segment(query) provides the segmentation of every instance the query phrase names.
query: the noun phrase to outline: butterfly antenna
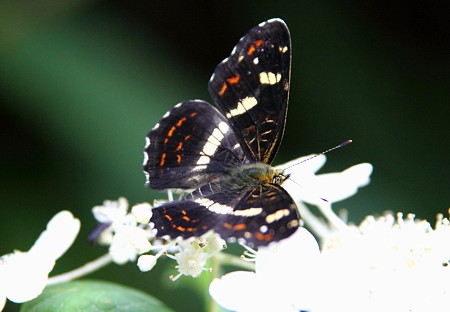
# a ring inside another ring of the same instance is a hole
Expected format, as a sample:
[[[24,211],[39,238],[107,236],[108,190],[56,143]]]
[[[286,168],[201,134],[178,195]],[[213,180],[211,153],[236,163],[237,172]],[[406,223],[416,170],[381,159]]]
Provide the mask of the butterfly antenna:
[[[286,170],[290,168],[300,164],[308,161],[321,155],[323,155],[329,152],[345,146],[353,142],[351,141],[353,140],[348,140],[344,142],[326,150],[299,162],[283,169]]]

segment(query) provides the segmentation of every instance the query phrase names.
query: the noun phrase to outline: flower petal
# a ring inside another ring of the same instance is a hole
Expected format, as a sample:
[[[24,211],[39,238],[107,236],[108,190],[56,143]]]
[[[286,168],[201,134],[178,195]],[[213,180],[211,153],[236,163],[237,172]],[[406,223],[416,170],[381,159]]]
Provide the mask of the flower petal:
[[[42,292],[46,285],[48,278],[48,273],[54,265],[54,261],[51,262],[44,258],[35,257],[35,255],[24,252],[17,252],[11,255],[7,255],[4,273],[1,282],[6,288],[6,295],[9,300],[14,302],[19,303],[31,300],[35,298]]]
[[[6,296],[5,296],[1,294],[0,295],[0,311],[2,311],[6,303],[6,298],[7,300]]]
[[[233,311],[254,311],[255,305],[257,303],[256,299],[261,296],[258,285],[255,272],[236,271],[235,272],[229,273],[223,276],[219,279],[214,279],[210,285],[209,290],[211,296],[217,303],[226,309]]]
[[[302,227],[300,227],[294,234],[287,238],[278,242],[271,244],[266,247],[260,247],[256,256],[256,272],[259,274],[263,272],[270,272],[277,276],[279,270],[291,270],[293,262],[302,266],[307,266],[311,263],[303,263],[306,265],[302,265],[296,261],[305,262],[314,261],[320,252],[318,244],[315,238],[309,231]],[[273,267],[275,263],[277,267]]]
[[[157,257],[153,255],[141,255],[138,259],[137,265],[141,272],[146,272],[151,270],[155,266],[157,261]]]
[[[128,206],[128,202],[126,198],[120,197],[117,201],[105,200],[102,205],[96,206],[92,208],[92,212],[97,221],[101,223],[110,223],[120,219],[127,214]]]
[[[135,217],[137,222],[143,224],[148,224],[150,219],[152,215],[152,208],[150,204],[148,203],[142,203],[140,204],[134,205],[131,210],[132,215]]]
[[[310,298],[315,291],[319,274],[316,270],[320,255],[319,245],[313,235],[304,228],[300,227],[292,236],[277,243],[273,243],[267,247],[263,247],[259,248],[256,258],[256,272],[259,280],[263,281],[264,285],[278,285],[272,295],[302,310],[309,308],[312,303]]]
[[[315,176],[315,178],[308,181],[308,189],[314,190],[318,193],[308,192],[302,193],[301,200],[314,205],[323,205],[323,198],[330,202],[338,202],[354,195],[360,187],[367,185],[370,181],[370,176],[374,167],[368,163],[363,163],[351,167],[339,173],[334,173],[322,174]]]
[[[74,217],[69,211],[61,211],[50,220],[45,231],[44,230],[29,251],[30,254],[36,254],[36,255],[53,261],[61,257],[73,243],[80,229],[80,221]]]
[[[114,235],[109,249],[109,254],[113,257],[113,261],[118,264],[124,264],[128,261],[134,261],[137,255],[145,252],[150,251],[151,245],[147,238],[147,233],[144,229],[128,226],[124,226]]]
[[[214,300],[226,309],[243,312],[258,311],[297,311],[311,305],[306,301],[316,281],[316,276],[311,273],[316,264],[319,253],[319,247],[313,236],[305,228],[299,228],[293,235],[284,240],[259,249],[256,258],[256,273],[239,271],[226,274],[220,279],[215,279],[210,286],[210,293]],[[262,296],[261,294],[267,293],[267,287],[270,287],[270,295]]]

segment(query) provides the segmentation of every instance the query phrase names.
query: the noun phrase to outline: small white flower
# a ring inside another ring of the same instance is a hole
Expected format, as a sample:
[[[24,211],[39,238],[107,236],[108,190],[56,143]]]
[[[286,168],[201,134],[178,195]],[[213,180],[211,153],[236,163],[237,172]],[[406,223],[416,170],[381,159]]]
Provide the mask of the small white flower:
[[[170,258],[176,260],[178,264],[176,267],[180,273],[170,279],[174,281],[183,275],[197,277],[204,271],[210,271],[210,269],[205,267],[207,260],[215,255],[226,247],[226,242],[216,234],[210,232],[199,238],[193,238],[185,240],[179,242],[178,246],[179,252],[174,255],[166,255]]]
[[[203,272],[201,271],[208,270],[205,267],[207,259],[209,258],[209,254],[204,252],[196,251],[192,249],[188,249],[174,255],[175,260],[179,263],[177,267],[180,273],[180,274],[188,276],[197,277]]]
[[[144,224],[148,224],[150,219],[152,215],[152,208],[150,204],[148,203],[142,203],[133,206],[131,211],[132,215],[133,215],[138,223]]]
[[[225,240],[223,239],[218,235],[212,232],[209,232],[202,236],[206,239],[207,246],[206,244],[206,249],[208,253],[215,254],[223,250],[228,247],[227,246]]]
[[[136,205],[131,208],[131,212],[128,211],[128,201],[122,197],[115,201],[104,201],[102,206],[95,206],[92,210],[95,217],[98,221],[102,223],[99,227],[100,231],[95,233],[97,237],[95,238],[98,243],[105,245],[109,245],[109,253],[112,257],[113,261],[118,264],[124,264],[129,261],[135,261],[137,256],[150,250],[151,246],[150,239],[154,236],[151,231],[148,224],[151,214],[151,205],[147,203],[143,203]]]
[[[117,201],[105,200],[102,205],[96,206],[92,208],[93,216],[101,223],[112,223],[117,221],[121,221],[123,217],[127,214],[128,208],[128,202],[126,198],[120,197]]]
[[[109,252],[112,257],[114,262],[118,264],[124,264],[129,261],[135,261],[137,256],[150,250],[151,249],[151,245],[149,241],[149,232],[143,229],[137,227],[131,226],[124,226],[119,229],[117,229],[112,239],[110,247]]]
[[[80,223],[69,211],[61,211],[52,218],[47,225],[46,230],[42,233],[28,252],[15,251],[0,258],[0,307],[7,299],[17,303],[25,302],[36,298],[43,290],[47,284],[49,272],[53,269],[56,260],[62,256],[73,243],[80,229]]]
[[[141,255],[138,259],[137,265],[140,270],[140,271],[145,272],[150,271],[156,264],[158,257],[154,255]]]

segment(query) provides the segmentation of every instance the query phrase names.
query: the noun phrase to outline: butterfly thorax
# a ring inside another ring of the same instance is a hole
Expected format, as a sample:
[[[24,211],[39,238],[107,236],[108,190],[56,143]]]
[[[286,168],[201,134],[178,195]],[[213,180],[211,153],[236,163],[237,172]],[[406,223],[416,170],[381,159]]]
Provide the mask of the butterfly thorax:
[[[290,176],[284,174],[284,170],[275,168],[267,164],[260,162],[254,162],[256,163],[246,164],[241,166],[235,169],[234,172],[238,178],[243,184],[255,186],[268,183],[272,183],[280,185]]]

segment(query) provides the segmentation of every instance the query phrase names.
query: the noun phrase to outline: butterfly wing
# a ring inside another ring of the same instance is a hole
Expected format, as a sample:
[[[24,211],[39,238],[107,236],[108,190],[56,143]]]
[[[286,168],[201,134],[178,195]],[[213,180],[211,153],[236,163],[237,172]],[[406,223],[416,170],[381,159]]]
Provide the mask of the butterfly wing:
[[[147,177],[147,184],[154,189],[195,189],[208,182],[227,174],[229,169],[245,161],[245,155],[237,139],[226,118],[211,105],[205,101],[196,100],[179,103],[163,117],[160,121],[148,134],[146,138],[147,143],[144,152],[144,171]]]
[[[291,235],[299,227],[299,219],[294,201],[283,188],[276,184],[252,180],[241,165],[251,166],[254,162],[256,171],[261,168],[256,162],[271,163],[279,147],[284,130],[287,109],[290,75],[291,49],[290,35],[286,24],[281,19],[272,19],[253,28],[240,40],[229,57],[217,66],[209,82],[209,90],[220,111],[203,101],[190,101],[179,104],[169,111],[148,135],[145,153],[144,170],[147,174],[149,187],[156,189],[178,188],[195,190],[183,199],[166,203],[153,209],[151,221],[159,237],[181,238],[198,237],[212,229],[225,239],[236,239],[257,247],[281,240]]]
[[[229,57],[222,61],[216,68],[209,82],[209,92],[220,110],[227,119],[237,135],[242,146],[254,159],[270,165],[279,147],[284,131],[288,100],[290,78],[291,44],[289,31],[285,23],[279,19],[271,19],[251,29],[237,44]]]
[[[230,237],[245,241],[246,244],[257,247],[261,246],[265,246],[272,242],[281,240],[288,237],[296,231],[299,226],[299,218],[296,205],[290,195],[281,187],[275,184],[265,184],[248,190],[235,207],[232,213],[225,216],[223,221],[215,226],[214,231],[223,237]]]
[[[153,209],[152,222],[158,237],[168,236],[173,239],[178,237],[187,238],[202,235],[212,229],[224,239],[241,241],[253,247],[265,246],[272,242],[281,240],[291,235],[299,226],[298,214],[295,203],[283,188],[274,184],[266,184],[251,188],[235,189],[229,189],[222,187],[219,182],[206,185],[190,194],[186,199],[167,203]]]

